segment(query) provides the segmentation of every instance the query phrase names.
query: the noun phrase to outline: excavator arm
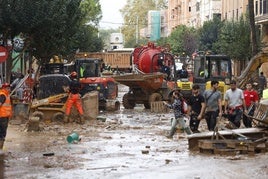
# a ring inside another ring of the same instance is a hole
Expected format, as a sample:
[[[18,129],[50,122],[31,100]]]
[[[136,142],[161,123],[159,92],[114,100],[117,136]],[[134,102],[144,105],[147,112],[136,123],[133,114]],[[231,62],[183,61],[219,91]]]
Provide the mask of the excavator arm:
[[[249,80],[253,78],[255,72],[255,75],[257,70],[263,63],[268,62],[268,53],[259,52],[258,54],[253,57],[252,57],[247,66],[240,76],[238,78],[237,76],[238,86],[239,88],[244,87]]]

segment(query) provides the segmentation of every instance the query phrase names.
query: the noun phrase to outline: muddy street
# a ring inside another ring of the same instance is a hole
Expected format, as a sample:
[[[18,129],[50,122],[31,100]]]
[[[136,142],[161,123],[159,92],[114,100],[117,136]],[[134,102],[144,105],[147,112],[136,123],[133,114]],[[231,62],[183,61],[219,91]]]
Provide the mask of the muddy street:
[[[227,156],[202,154],[197,151],[192,151],[188,150],[188,144],[187,135],[183,133],[176,133],[172,140],[165,137],[170,127],[170,118],[173,117],[173,113],[168,113],[158,114],[152,113],[141,106],[137,106],[132,110],[127,110],[122,107],[119,111],[113,112],[101,112],[100,115],[107,121],[96,120],[86,121],[86,125],[72,124],[52,123],[42,123],[41,132],[26,132],[26,128],[25,123],[19,124],[13,121],[9,125],[7,137],[4,148],[5,156],[5,178],[9,179],[24,178],[31,179],[62,178],[76,178],[80,179],[93,178],[185,178],[193,179],[236,178],[268,178],[268,155],[263,153],[252,156],[244,155]],[[67,142],[66,137],[73,132],[77,132],[81,140],[71,144]],[[119,98],[121,98],[127,87],[121,85]],[[206,131],[204,119],[201,123],[201,131]]]

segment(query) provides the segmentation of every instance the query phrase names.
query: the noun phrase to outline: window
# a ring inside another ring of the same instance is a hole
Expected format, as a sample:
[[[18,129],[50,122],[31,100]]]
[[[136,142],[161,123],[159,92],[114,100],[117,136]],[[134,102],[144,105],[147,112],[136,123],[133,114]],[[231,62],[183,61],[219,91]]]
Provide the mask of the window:
[[[263,12],[263,4],[262,0],[260,0],[259,6],[260,4],[260,10],[259,11],[261,15]]]
[[[196,5],[196,10],[197,12],[200,11],[200,2],[197,2]]]
[[[255,4],[255,15],[258,15],[258,1],[256,1]]]
[[[267,0],[263,0],[263,14],[266,14],[267,12],[267,8],[268,10],[267,5]]]

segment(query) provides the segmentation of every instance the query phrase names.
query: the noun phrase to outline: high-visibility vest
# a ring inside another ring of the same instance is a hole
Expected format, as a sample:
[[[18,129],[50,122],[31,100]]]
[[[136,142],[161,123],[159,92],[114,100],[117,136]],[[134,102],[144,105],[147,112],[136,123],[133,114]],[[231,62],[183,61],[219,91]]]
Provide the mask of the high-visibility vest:
[[[262,94],[263,93],[262,95],[263,99],[268,99],[268,88],[264,90],[263,90]]]
[[[0,95],[4,95],[6,98],[5,102],[1,105],[0,106],[0,117],[11,117],[12,115],[12,108],[11,101],[9,95],[5,95],[7,94],[2,91],[0,91]]]

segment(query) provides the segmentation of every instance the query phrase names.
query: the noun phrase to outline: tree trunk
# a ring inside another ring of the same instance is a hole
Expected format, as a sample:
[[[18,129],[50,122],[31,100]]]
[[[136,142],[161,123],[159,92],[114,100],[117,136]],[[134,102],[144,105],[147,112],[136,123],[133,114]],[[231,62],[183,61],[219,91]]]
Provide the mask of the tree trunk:
[[[250,0],[248,0],[249,16],[250,25],[251,33],[252,50],[252,54],[253,56],[257,54],[258,50],[257,44],[256,31],[255,25],[254,12],[254,1]]]

